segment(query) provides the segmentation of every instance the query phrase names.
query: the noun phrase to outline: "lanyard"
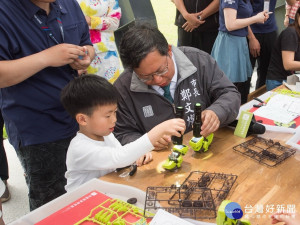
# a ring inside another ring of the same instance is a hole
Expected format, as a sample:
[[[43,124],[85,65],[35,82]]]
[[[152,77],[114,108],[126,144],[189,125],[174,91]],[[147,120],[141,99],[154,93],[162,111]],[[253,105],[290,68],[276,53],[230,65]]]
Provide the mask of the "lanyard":
[[[50,28],[35,14],[34,17],[36,21],[40,26],[42,30],[46,32],[51,39],[57,44],[59,44],[59,43],[55,37],[54,36]],[[63,43],[64,41],[64,34],[63,25],[61,20],[58,16],[56,19],[59,26],[59,29],[62,37]]]

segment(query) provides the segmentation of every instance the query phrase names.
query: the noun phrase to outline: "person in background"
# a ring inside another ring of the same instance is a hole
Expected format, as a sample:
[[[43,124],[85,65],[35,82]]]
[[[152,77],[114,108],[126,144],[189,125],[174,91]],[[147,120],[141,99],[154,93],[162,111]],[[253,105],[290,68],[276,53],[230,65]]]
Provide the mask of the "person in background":
[[[230,0],[220,0],[219,19],[220,26],[218,35],[213,47],[212,56],[217,62],[221,70],[223,70],[229,80],[235,84],[241,94],[241,103],[243,104],[247,101],[247,97],[249,93],[250,86],[248,80],[252,75],[252,68],[249,56],[249,51],[246,37],[249,35],[253,38],[253,34],[249,25],[256,23],[264,23],[268,18],[266,11],[261,12],[254,16],[252,16],[252,6],[249,0],[238,0],[234,1]]]
[[[281,32],[275,43],[274,49],[272,52],[270,63],[267,74],[267,78],[266,82],[267,90],[269,91],[281,85],[284,80],[285,82],[288,76],[293,74],[293,71],[300,70],[300,11],[299,7],[296,13],[294,23],[287,28]]]
[[[117,79],[120,73],[120,61],[118,56],[117,49],[114,36],[114,32],[119,26],[121,15],[121,9],[119,6],[119,0],[77,0],[84,14],[90,29],[91,40],[93,44],[95,51],[96,55],[90,66],[88,68],[86,72],[90,74],[96,74],[100,76],[104,77],[112,83]]]
[[[153,145],[163,136],[170,139],[170,135],[180,136],[185,130],[185,121],[179,118],[166,121],[156,126],[147,133],[137,140],[127,145],[122,146],[112,133],[116,123],[117,100],[118,96],[113,86],[104,78],[92,75],[84,75],[70,82],[61,92],[61,99],[62,103],[71,116],[75,118],[79,125],[79,132],[72,140],[69,147],[66,160],[67,168],[66,176],[67,180],[66,190],[71,191],[93,178],[98,178],[119,168],[125,167],[134,163],[134,161],[153,149]]]
[[[300,0],[286,0],[286,3],[292,6],[293,5],[298,1]]]
[[[210,54],[215,40],[217,36],[219,23],[218,24],[219,13],[218,15],[219,5],[219,0],[174,0],[177,9],[176,14],[176,18],[175,23],[178,27],[178,46],[188,46],[197,48],[206,52]]]
[[[0,202],[3,202],[1,203],[8,201],[11,197],[8,187],[7,181],[9,177],[8,165],[7,158],[4,146],[3,139],[3,132],[4,122],[1,111],[0,112],[0,137],[2,138],[2,142],[0,144],[0,177],[3,182],[5,185],[5,189],[4,193],[0,195]]]
[[[13,146],[23,167],[26,181],[29,191],[29,198],[30,210],[33,210],[65,193],[66,180],[64,176],[66,169],[66,153],[71,140],[78,130],[78,126],[63,108],[59,98],[61,89],[71,80],[78,75],[77,71],[86,69],[94,57],[94,49],[90,40],[89,29],[84,16],[76,0],[9,0],[0,0],[0,90],[1,108],[10,142]]]
[[[4,191],[5,193],[6,186],[2,180],[0,178],[0,195],[3,195]],[[0,200],[0,225],[4,225],[3,217],[2,208],[2,203]]]
[[[285,6],[286,10],[284,21],[284,26],[287,27],[288,27],[288,25],[293,23],[295,19],[295,15],[297,10],[300,6],[300,1],[296,1],[293,5],[289,5],[287,2]]]
[[[277,38],[277,26],[275,18],[275,10],[276,0],[270,0],[269,4],[265,4],[267,6],[270,6],[265,9],[270,12],[268,20],[263,23],[255,23],[251,25],[251,29],[254,35],[251,36],[251,31],[248,36],[248,40],[250,53],[250,58],[253,69],[257,61],[257,73],[256,90],[266,84],[266,77],[271,56],[271,53]],[[264,10],[264,6],[265,1],[257,0],[253,0],[253,11],[252,16],[253,16]]]
[[[240,96],[236,88],[219,68],[216,62],[208,53],[192,47],[176,47],[169,45],[161,32],[156,28],[148,24],[139,24],[132,27],[123,35],[120,46],[120,54],[125,70],[114,84],[119,94],[116,129],[114,133],[119,141],[123,144],[129,143],[137,139],[149,131],[155,126],[160,123],[175,117],[174,107],[182,106],[185,112],[184,119],[187,125],[187,132],[192,130],[192,126],[194,119],[194,105],[199,102],[203,108],[202,117],[203,122],[201,135],[205,137],[214,132],[221,127],[227,125],[235,119],[238,113],[240,105]],[[166,149],[171,140],[162,138],[154,144],[156,150]]]

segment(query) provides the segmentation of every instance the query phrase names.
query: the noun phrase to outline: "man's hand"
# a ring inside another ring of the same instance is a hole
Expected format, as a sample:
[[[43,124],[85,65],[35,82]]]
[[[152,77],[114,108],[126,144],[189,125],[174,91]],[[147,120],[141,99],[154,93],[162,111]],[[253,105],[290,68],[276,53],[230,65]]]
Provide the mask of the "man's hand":
[[[198,12],[200,13],[187,14],[189,15],[185,16],[186,22],[182,27],[185,31],[190,32],[191,32],[205,22],[204,20],[200,20],[198,16],[201,16],[202,12]]]
[[[73,69],[78,70],[84,70],[90,65],[91,61],[92,61],[88,51],[87,47],[83,46],[84,50],[84,54],[81,59],[79,58],[75,59],[74,62],[70,63],[70,65]]]
[[[284,22],[284,26],[287,27],[289,26],[289,17],[287,16],[285,16]]]
[[[91,26],[91,17],[89,16],[85,16],[86,21],[89,26]]]
[[[251,55],[255,58],[258,58],[256,57],[260,56],[260,51],[261,47],[259,41],[254,37],[252,38],[250,38],[249,41],[249,47]]]
[[[83,47],[71,44],[59,44],[47,49],[43,51],[42,52],[44,56],[45,63],[49,66],[56,67],[58,67],[73,63],[77,60],[80,55],[84,56],[85,54],[85,47]]]
[[[160,150],[167,149],[169,146],[170,141],[171,143],[171,137],[169,136],[165,136],[167,135],[164,136],[158,141],[154,144],[155,149],[153,150]]]
[[[78,70],[78,74],[79,76],[87,74],[87,69],[83,69],[85,70]]]
[[[202,130],[200,134],[205,137],[214,132],[219,128],[220,124],[220,122],[218,116],[211,110],[204,110],[202,113],[201,118],[202,116],[202,123],[201,130]]]
[[[149,152],[148,153],[137,160],[136,163],[137,166],[141,166],[146,164],[152,161],[153,159],[152,154],[153,153]]]

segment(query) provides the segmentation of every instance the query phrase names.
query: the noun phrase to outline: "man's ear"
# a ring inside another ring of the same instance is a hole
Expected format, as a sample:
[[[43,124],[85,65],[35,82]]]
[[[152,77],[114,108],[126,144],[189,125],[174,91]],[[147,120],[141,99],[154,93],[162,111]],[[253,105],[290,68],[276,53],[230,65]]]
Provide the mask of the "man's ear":
[[[76,114],[76,118],[75,116],[77,122],[78,122],[79,125],[85,126],[87,123],[87,117],[89,117],[85,114],[80,113]]]
[[[168,47],[168,54],[171,58],[172,56],[172,45],[169,44]]]

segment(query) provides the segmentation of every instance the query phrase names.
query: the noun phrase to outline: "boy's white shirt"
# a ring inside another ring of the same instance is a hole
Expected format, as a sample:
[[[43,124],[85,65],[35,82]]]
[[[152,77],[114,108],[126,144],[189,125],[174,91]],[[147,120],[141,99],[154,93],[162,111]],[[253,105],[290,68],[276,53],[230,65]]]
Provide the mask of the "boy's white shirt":
[[[119,142],[112,133],[108,136],[104,136],[104,141],[97,141],[90,138],[79,132],[78,132],[71,142],[68,149],[66,163],[67,167],[67,171],[65,175],[67,179],[67,184],[65,187],[66,191],[70,191],[76,188],[82,184],[94,178],[98,178],[107,174],[113,171],[117,168],[121,168],[129,165],[133,163],[142,156],[153,149],[155,148],[150,141],[147,134],[144,135],[135,141],[123,146]]]

